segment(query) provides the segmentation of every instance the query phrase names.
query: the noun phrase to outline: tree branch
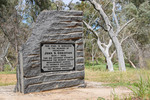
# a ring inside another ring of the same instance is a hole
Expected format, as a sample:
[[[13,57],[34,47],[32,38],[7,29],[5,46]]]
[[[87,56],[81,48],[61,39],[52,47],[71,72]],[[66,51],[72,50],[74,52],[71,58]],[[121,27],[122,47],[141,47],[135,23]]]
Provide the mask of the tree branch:
[[[133,38],[132,40],[136,48],[139,50],[139,47],[137,43],[136,45],[136,43]]]
[[[127,59],[129,63],[130,63],[132,67],[136,69],[136,67],[134,63],[128,58],[125,56],[125,59]]]
[[[127,39],[130,37],[131,37],[137,33],[132,33],[134,34],[131,34],[122,39],[120,43],[121,44]]]
[[[6,55],[5,58],[9,65],[12,71],[14,69],[12,65],[8,59]]]
[[[103,7],[104,11],[108,5],[109,5],[111,1],[110,1]]]
[[[114,55],[116,52],[116,51],[115,49],[113,53],[112,53],[110,58],[112,59]]]
[[[106,47],[108,46],[104,43],[100,43],[104,46]]]
[[[110,39],[108,44],[107,46],[108,50],[112,45],[112,40]]]
[[[120,27],[120,25],[119,25],[117,17],[115,11],[115,7],[116,5],[115,0],[113,0],[113,4],[112,13],[113,16],[117,27],[117,31],[119,31]]]
[[[96,35],[97,39],[97,43],[99,48],[103,53],[106,58],[107,56],[106,49],[101,45],[103,45],[107,47],[107,45],[103,43],[102,44],[98,36],[98,33],[92,29],[93,28],[84,21],[83,22],[87,28],[88,29],[95,35]]]
[[[2,27],[0,24],[0,27],[4,34],[7,38],[10,43],[11,41],[7,33]]]
[[[113,33],[114,34],[113,30],[110,29],[112,28],[111,24],[108,17],[102,8],[102,6],[96,2],[95,0],[89,0],[89,1],[93,6],[99,13],[102,16],[103,20],[104,20],[107,27],[107,29],[109,31],[111,30],[111,33]],[[112,34],[111,35],[112,35]]]
[[[99,26],[102,27],[103,30],[107,32],[109,31],[107,29],[106,30],[104,26],[99,23],[101,22],[98,22]]]
[[[125,23],[120,29],[120,31],[119,29],[116,33],[117,36],[129,23],[130,23],[136,18],[132,18],[132,19]]]
[[[96,11],[93,15],[92,13],[92,16],[88,23],[90,25],[91,22],[92,24],[92,20],[97,13]],[[97,18],[96,19],[97,21]],[[95,20],[94,21],[95,23]]]
[[[3,53],[3,54],[0,58],[4,58],[7,54],[10,44],[10,41],[7,45],[7,46],[4,52]]]
[[[67,6],[69,9],[70,11],[72,9],[71,6],[70,6],[73,0],[71,0]]]
[[[84,21],[83,22],[84,24],[87,28],[88,29],[95,35],[96,35],[97,39],[98,37],[98,33],[92,29],[93,28]]]
[[[107,55],[106,51],[103,47],[101,42],[98,37],[97,42],[98,46],[100,50],[101,50],[105,57],[107,57]]]

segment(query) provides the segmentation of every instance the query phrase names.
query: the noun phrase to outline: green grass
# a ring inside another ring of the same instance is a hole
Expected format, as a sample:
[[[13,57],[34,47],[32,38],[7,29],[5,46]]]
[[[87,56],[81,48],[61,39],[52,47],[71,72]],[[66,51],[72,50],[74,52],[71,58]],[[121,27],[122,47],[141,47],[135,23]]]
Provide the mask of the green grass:
[[[101,63],[99,64],[94,64],[94,65],[91,63],[86,63],[85,66],[85,80],[93,81],[98,82],[103,82],[103,85],[106,86],[110,86],[114,88],[118,86],[123,86],[127,87],[132,91],[133,91],[135,98],[140,98],[145,99],[150,98],[150,79],[149,74],[150,76],[150,70],[139,69],[135,69],[131,67],[129,66],[131,65],[126,64],[126,70],[128,71],[124,72],[119,71],[118,66],[116,63],[114,66],[114,72],[110,72],[106,70],[106,64]],[[8,83],[7,80],[5,83],[1,82],[0,81],[0,86],[13,85],[17,82],[12,82]],[[0,76],[2,74],[16,74],[16,71],[3,71],[5,72],[0,72]],[[97,99],[101,100],[104,99],[100,97]],[[126,100],[130,100],[133,98],[131,97],[128,99]],[[116,99],[113,100],[118,100],[116,95]],[[115,98],[115,93],[114,96]]]
[[[17,83],[15,82],[11,82],[13,83],[0,83],[0,86],[3,86],[14,85]]]
[[[106,71],[106,64],[102,63],[96,64],[96,62],[94,62],[94,64],[91,62],[87,63],[85,63],[85,65],[86,69],[97,70],[102,71]],[[128,64],[126,64],[126,67],[127,71],[130,70],[134,69]],[[118,64],[114,64],[114,69],[115,71],[119,70]]]
[[[11,69],[9,65],[7,64],[5,64],[4,67],[4,71],[0,72],[0,74],[16,74],[16,67],[15,69],[11,71]]]
[[[145,100],[146,100],[150,99],[150,80],[149,75],[147,78],[143,77],[139,77],[141,78],[137,81],[139,82],[134,83],[134,85],[132,86],[128,86],[129,89],[133,92],[135,97]]]
[[[119,86],[123,86],[134,85],[134,83],[138,82],[138,81],[141,76],[145,78],[146,77],[148,76],[146,75],[150,75],[150,70],[145,70],[135,69],[131,67],[127,64],[125,65],[127,66],[126,69],[128,71],[124,72],[119,71],[118,66],[116,63],[114,66],[114,72],[110,72],[106,70],[106,64],[99,64],[92,66],[94,65],[90,63],[86,63],[85,66],[85,79],[91,81],[104,82],[105,84],[103,85],[108,86],[114,87]]]
[[[0,72],[0,74],[16,74],[16,71],[2,71],[4,72]]]
[[[16,84],[16,80],[15,75],[16,77],[15,73],[16,75],[16,71],[2,71],[4,72],[0,72],[0,86],[16,85],[14,84]]]
[[[150,74],[150,70],[138,69],[131,68],[128,64],[126,68],[127,70],[126,72],[122,72],[118,70],[118,65],[114,65],[114,70],[116,71],[112,72],[106,71],[106,65],[104,64],[99,64],[93,66],[92,64],[85,64],[85,79],[91,81],[99,82],[103,82],[103,85],[106,86],[110,86],[114,88],[118,86],[124,86],[129,88],[134,93],[134,97],[137,98],[148,100],[150,97],[150,80],[149,76]],[[130,98],[127,98],[127,100],[131,100],[132,97],[130,95]]]

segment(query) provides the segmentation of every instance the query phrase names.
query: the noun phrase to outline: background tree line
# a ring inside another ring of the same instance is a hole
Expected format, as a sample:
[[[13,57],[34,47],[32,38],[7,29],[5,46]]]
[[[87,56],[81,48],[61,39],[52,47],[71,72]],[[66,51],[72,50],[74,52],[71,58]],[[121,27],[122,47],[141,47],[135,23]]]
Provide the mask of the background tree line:
[[[106,64],[106,68],[113,72],[113,65],[119,63],[117,54],[120,53],[120,50],[117,51],[118,44],[113,43],[117,40],[113,40],[114,36],[110,36],[113,31],[116,36],[115,36],[121,47],[124,54],[123,56],[125,60],[125,64],[130,64],[131,67],[138,68],[149,68],[150,64],[150,8],[150,4],[149,0],[95,0],[83,1],[75,3],[72,3],[73,0],[70,0],[70,2],[67,6],[62,0],[1,0],[0,5],[0,47],[1,45],[0,52],[0,71],[4,71],[5,68],[9,66],[9,70],[13,70],[16,68],[18,60],[18,54],[19,48],[27,39],[31,35],[32,31],[32,27],[33,27],[37,17],[41,11],[46,10],[83,10],[84,27],[85,53],[85,63],[97,64],[102,63]],[[102,13],[102,10],[107,15],[108,19],[106,20]],[[120,64],[120,70],[125,70],[124,66]],[[110,25],[106,24],[108,20]],[[122,60],[119,62],[121,63],[124,61]],[[102,8],[97,8],[99,6]]]

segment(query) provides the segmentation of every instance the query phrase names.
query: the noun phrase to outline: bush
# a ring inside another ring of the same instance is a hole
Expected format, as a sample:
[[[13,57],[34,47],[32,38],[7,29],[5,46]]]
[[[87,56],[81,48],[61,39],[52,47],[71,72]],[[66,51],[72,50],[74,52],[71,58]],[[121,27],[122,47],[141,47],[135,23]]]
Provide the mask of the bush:
[[[5,64],[4,67],[4,71],[11,71],[11,69],[9,65],[7,64]]]
[[[133,92],[135,97],[138,98],[142,99],[146,99],[146,100],[150,99],[150,78],[149,77],[146,79],[145,79],[141,77],[140,77],[139,81],[135,83],[134,83],[132,87],[129,87],[129,89]]]

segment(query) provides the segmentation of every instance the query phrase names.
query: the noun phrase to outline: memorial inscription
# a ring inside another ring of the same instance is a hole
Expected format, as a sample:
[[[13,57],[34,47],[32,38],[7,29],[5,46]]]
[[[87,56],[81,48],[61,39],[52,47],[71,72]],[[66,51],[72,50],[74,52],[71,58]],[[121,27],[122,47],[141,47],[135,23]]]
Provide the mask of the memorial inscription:
[[[75,47],[74,49],[74,44],[41,44],[41,62],[42,72],[49,71],[53,71],[74,70],[75,62],[74,64],[75,60],[74,60],[75,55],[74,51]]]

